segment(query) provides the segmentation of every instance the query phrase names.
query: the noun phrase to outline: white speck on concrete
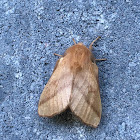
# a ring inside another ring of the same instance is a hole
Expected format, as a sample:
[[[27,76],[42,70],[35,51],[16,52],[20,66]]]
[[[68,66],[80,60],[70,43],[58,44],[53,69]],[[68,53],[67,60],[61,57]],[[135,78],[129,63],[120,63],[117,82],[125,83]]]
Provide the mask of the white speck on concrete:
[[[137,64],[134,62],[130,62],[129,65],[131,67],[135,67]]]
[[[26,116],[25,119],[28,120],[32,118],[30,116]]]
[[[124,94],[126,91],[125,87],[123,90]]]
[[[36,133],[37,131],[36,127],[34,130],[33,128],[33,132]]]
[[[10,14],[15,12],[13,11],[16,9],[13,8],[8,10],[7,9],[6,14]]]
[[[111,49],[108,51],[112,54],[113,51]]]
[[[17,72],[19,73],[15,73],[15,77],[18,78],[22,77],[22,72]]]

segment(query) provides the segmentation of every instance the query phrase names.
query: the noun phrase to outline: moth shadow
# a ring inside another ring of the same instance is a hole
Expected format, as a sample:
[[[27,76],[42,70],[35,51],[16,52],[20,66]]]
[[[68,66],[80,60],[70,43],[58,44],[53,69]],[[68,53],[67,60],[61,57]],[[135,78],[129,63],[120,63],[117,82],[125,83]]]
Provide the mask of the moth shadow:
[[[109,60],[101,62],[99,62],[97,63],[99,70],[99,80],[100,92],[102,107],[102,112],[101,123],[100,121],[101,126],[99,127],[102,127],[107,124],[105,123],[108,122],[108,118],[106,114],[107,114],[108,110],[109,101],[108,98],[107,88],[108,86],[107,87],[108,81],[108,76],[106,75],[109,75],[109,71],[107,65],[109,62],[108,62]]]
[[[73,116],[71,111],[69,108],[67,109],[63,112],[51,118],[50,118],[53,122],[54,123],[60,125],[58,126],[63,125],[68,126],[72,126],[72,125],[74,121],[73,120]]]

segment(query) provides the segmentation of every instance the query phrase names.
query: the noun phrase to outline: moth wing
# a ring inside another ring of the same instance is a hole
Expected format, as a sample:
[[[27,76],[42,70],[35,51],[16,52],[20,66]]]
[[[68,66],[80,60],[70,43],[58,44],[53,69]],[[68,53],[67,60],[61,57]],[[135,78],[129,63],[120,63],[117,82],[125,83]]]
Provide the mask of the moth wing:
[[[74,76],[73,86],[70,103],[70,107],[72,111],[73,112],[85,123],[91,126],[96,127],[97,127],[100,121],[101,117],[101,111],[102,111],[100,94],[98,80],[98,68],[96,64],[92,63],[86,67],[84,68]]]
[[[69,103],[70,96],[71,92],[72,82],[72,74],[70,70],[69,66],[67,62],[67,59],[63,58],[61,58],[58,60],[53,73],[51,77],[45,87],[40,97],[38,108],[38,114],[43,117],[51,117],[62,112],[63,111],[68,107]]]

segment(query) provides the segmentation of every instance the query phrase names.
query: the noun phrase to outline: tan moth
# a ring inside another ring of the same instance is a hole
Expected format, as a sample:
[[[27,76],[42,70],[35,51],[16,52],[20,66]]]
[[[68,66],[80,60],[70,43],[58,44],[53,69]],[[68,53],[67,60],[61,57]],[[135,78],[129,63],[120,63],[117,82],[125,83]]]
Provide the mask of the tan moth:
[[[91,51],[92,50],[92,46],[95,41],[101,37],[98,37],[90,44],[89,49],[82,43],[76,43],[74,39],[73,38],[74,44],[74,45],[67,49],[64,55],[63,56],[59,55],[57,55],[62,57],[57,61],[57,62],[52,75],[45,87],[40,97],[38,108],[38,112],[39,116],[44,117],[52,117],[58,114],[59,114],[65,110],[69,107],[73,113],[77,116],[85,123],[93,127],[97,127],[99,123],[100,122],[102,109],[101,102],[99,87],[98,76],[98,68],[96,64],[96,61],[104,60],[106,59],[95,59],[95,58]]]

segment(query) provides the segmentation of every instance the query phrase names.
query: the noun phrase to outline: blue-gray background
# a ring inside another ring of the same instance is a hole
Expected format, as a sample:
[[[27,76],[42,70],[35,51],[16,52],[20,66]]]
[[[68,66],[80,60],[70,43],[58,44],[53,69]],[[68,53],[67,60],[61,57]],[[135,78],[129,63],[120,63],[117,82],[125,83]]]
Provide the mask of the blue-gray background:
[[[140,41],[140,0],[91,0],[34,0],[1,0],[0,3],[0,139],[4,140],[61,140],[140,140]],[[107,58],[107,61],[98,63],[102,106],[102,117],[101,122],[98,128],[94,129],[85,125],[78,120],[69,110],[53,118],[40,118],[37,113],[38,102],[41,93],[44,87],[51,75],[57,59],[59,58],[53,55],[53,53],[63,54],[66,49],[73,44],[72,39],[73,37],[78,42],[83,42],[87,47],[99,34],[102,38],[95,43],[93,52],[97,58]]]

